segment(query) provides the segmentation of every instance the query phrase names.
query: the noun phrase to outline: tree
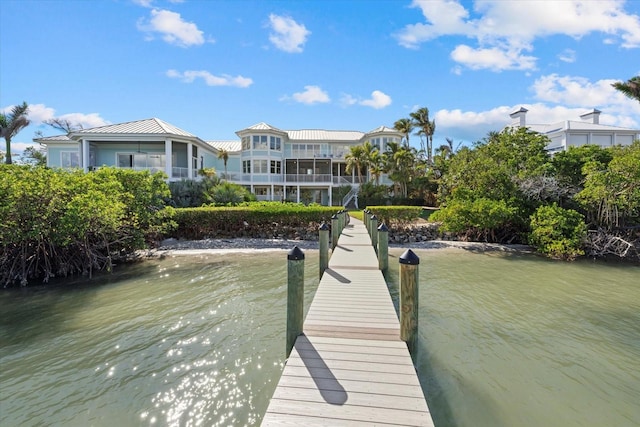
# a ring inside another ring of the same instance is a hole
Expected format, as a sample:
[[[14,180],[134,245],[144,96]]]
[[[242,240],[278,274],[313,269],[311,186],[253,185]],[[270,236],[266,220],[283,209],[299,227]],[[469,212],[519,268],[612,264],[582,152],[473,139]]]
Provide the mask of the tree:
[[[366,154],[363,145],[359,145],[355,146],[351,146],[349,152],[345,155],[346,165],[346,172],[351,173],[355,169],[358,177],[358,181],[361,185],[363,182],[363,177],[362,170],[365,165],[367,161]]]
[[[400,192],[401,197],[407,197],[408,191],[408,185],[416,170],[416,154],[414,148],[407,148],[396,142],[388,142],[386,152],[384,153],[385,165],[385,169],[388,173],[389,178],[394,182],[394,193]]]
[[[16,135],[24,128],[29,125],[30,121],[27,117],[28,110],[28,106],[26,102],[24,102],[20,105],[14,106],[9,114],[0,113],[0,137],[4,138],[6,142],[6,149],[5,160],[6,164],[12,164],[11,147],[11,140]]]
[[[433,136],[436,127],[435,120],[429,120],[429,110],[425,107],[421,107],[417,111],[410,113],[411,118],[415,127],[419,128],[418,134],[421,138],[421,150],[426,153],[428,165],[432,165],[433,149]],[[423,136],[426,141],[426,146],[423,141]]]
[[[38,149],[34,146],[30,146],[25,149],[20,159],[22,163],[37,166],[46,166],[47,162],[46,153],[42,149]]]
[[[414,124],[410,118],[403,118],[398,120],[394,124],[394,129],[404,134],[405,144],[406,147],[409,147],[409,137],[414,128]]]
[[[218,159],[222,159],[224,163],[225,174],[223,178],[227,179],[227,165],[229,157],[229,153],[228,151],[224,149],[220,149],[218,152],[217,157]]]
[[[78,124],[74,123],[67,119],[59,118],[54,118],[43,121],[45,122],[42,122],[56,129],[62,131],[68,134],[75,131],[82,130],[83,128],[82,124]]]
[[[611,84],[614,88],[622,93],[626,96],[630,98],[640,102],[640,76],[636,76],[625,82],[618,82]]]

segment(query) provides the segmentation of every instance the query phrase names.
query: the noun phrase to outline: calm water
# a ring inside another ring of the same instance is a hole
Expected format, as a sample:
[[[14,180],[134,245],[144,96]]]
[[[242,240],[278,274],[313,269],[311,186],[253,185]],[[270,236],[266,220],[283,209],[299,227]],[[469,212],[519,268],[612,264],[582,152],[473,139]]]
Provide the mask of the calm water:
[[[102,281],[47,289],[0,292],[0,426],[64,425],[73,426],[255,425],[259,422],[280,375],[283,362],[286,285],[286,256],[284,251],[254,254],[213,255],[148,262],[123,269]],[[415,251],[421,257],[420,335],[417,366],[437,426],[640,426],[640,267],[588,263],[556,263],[529,256],[472,253],[461,251]],[[317,285],[317,253],[307,251],[306,297],[309,304]],[[393,250],[389,277],[392,294],[396,292],[398,250]]]

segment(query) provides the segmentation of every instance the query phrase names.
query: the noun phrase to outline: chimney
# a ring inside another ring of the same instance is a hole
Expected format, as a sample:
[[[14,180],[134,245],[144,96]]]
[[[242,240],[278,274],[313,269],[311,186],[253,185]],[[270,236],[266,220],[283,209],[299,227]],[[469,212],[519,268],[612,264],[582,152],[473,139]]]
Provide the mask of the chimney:
[[[584,121],[590,121],[594,124],[599,124],[599,115],[602,112],[594,108],[593,110],[580,116],[580,118]]]
[[[525,127],[526,125],[526,114],[528,110],[522,107],[520,109],[510,114],[510,117],[513,119],[519,118],[519,126],[521,127]]]

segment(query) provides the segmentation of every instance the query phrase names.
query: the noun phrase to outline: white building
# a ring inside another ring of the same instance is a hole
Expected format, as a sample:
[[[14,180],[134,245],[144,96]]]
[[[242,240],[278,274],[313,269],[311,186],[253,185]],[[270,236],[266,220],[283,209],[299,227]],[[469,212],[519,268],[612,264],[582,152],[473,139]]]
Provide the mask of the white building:
[[[546,149],[551,153],[567,150],[570,146],[579,146],[589,144],[610,147],[616,145],[630,145],[635,140],[640,139],[640,130],[599,124],[599,118],[601,111],[595,109],[580,116],[580,121],[567,120],[550,124],[531,124],[526,121],[527,109],[521,108],[509,115],[515,121],[509,126],[516,127],[526,127],[548,137],[551,141]]]
[[[72,132],[65,135],[33,139],[47,147],[47,165],[51,167],[81,168],[87,171],[100,166],[113,166],[138,170],[161,171],[166,173],[170,181],[198,177],[198,170],[212,167],[227,180],[245,186],[261,200],[316,202],[325,205],[339,205],[348,203],[357,190],[359,184],[354,172],[346,173],[346,155],[351,147],[369,141],[383,152],[389,142],[401,142],[403,135],[394,129],[382,126],[368,132],[331,130],[281,130],[265,123],[260,123],[236,132],[240,140],[228,141],[205,141],[192,134],[156,118],[104,126]],[[335,201],[333,195],[338,187],[350,186],[350,193]],[[224,149],[228,155],[226,167],[219,155]]]

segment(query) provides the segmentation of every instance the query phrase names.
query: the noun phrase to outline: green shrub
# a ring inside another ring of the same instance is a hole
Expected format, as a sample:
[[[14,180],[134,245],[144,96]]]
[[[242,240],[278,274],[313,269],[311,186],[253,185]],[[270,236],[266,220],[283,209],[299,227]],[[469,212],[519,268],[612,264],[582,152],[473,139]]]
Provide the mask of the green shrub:
[[[64,276],[77,273],[90,274],[93,270],[110,269],[113,260],[127,256],[135,250],[145,247],[146,242],[156,239],[170,227],[172,210],[164,208],[169,192],[162,175],[151,175],[145,172],[105,168],[89,173],[13,165],[0,166],[0,275],[0,284],[6,287],[18,283],[25,285],[30,279],[40,278],[46,281],[53,276]]]
[[[248,202],[257,200],[251,192],[241,185],[227,182],[223,182],[210,189],[204,196],[206,201],[215,205],[216,206],[235,206],[243,202]]]
[[[422,208],[418,206],[368,206],[367,208],[377,217],[379,224],[383,222],[388,225],[401,224],[409,223],[419,218]]]
[[[209,237],[238,237],[259,235],[262,230],[272,227],[274,223],[281,228],[318,226],[323,222],[330,222],[331,216],[337,212],[340,208],[315,205],[307,206],[300,204],[273,202],[256,202],[234,207],[209,207],[176,209],[175,221],[179,224],[175,233],[177,238],[198,239]]]
[[[170,182],[169,187],[171,194],[172,203],[174,207],[182,208],[187,207],[199,207],[206,203],[205,194],[209,193],[211,189],[220,183],[220,180],[215,175],[211,176],[204,175],[203,179],[197,180],[191,180],[193,179]]]
[[[454,199],[445,207],[431,214],[430,220],[442,223],[441,230],[459,234],[465,240],[474,240],[490,242],[500,242],[508,236],[513,237],[513,223],[516,219],[517,209],[503,200],[493,200],[482,198],[474,200],[462,200]]]
[[[574,210],[563,209],[556,204],[539,207],[531,217],[531,231],[529,235],[529,243],[536,247],[538,251],[553,258],[564,259],[575,259],[576,257],[584,254],[582,247],[586,235],[587,229],[582,215]]]

